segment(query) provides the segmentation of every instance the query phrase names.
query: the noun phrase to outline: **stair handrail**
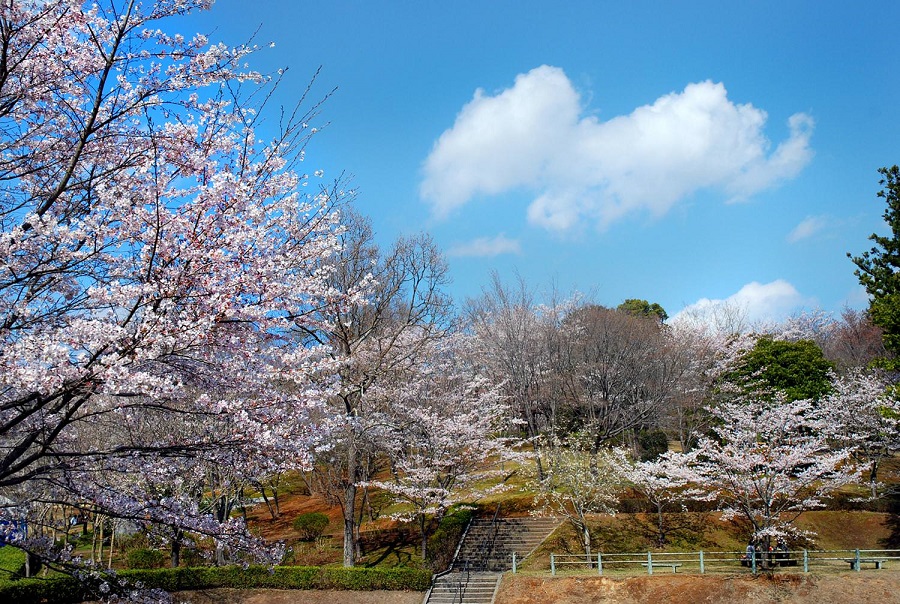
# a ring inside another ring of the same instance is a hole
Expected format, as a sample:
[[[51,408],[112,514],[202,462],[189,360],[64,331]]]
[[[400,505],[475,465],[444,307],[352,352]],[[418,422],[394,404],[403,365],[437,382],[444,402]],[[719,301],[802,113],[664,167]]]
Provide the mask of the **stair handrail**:
[[[466,587],[467,587],[470,576],[469,566],[469,562],[467,559],[464,566],[465,572],[465,580],[461,573],[457,582],[457,592],[454,596],[453,600],[451,604],[456,604],[456,595],[458,595],[460,604],[462,604]]]
[[[460,553],[463,544],[468,534],[470,528],[473,522],[474,517],[470,517],[457,544],[453,557],[447,570],[442,572],[445,574],[451,571],[455,564]]]

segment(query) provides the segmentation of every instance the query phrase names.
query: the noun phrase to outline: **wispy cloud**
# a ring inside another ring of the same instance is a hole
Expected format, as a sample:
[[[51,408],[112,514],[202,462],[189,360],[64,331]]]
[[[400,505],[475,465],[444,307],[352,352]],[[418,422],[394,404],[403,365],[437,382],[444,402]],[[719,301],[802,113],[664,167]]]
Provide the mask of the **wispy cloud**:
[[[787,237],[788,242],[794,243],[811,237],[825,228],[828,223],[828,219],[823,216],[808,216],[795,227]]]
[[[684,308],[672,318],[672,323],[685,322],[697,324],[707,324],[709,328],[716,330],[737,331],[762,323],[782,320],[804,306],[810,306],[812,301],[803,297],[792,284],[782,279],[778,279],[769,283],[763,284],[754,281],[743,286],[738,292],[724,299],[715,299],[703,298]]]
[[[728,201],[738,201],[795,176],[810,160],[812,153],[809,143],[814,121],[801,112],[789,118],[790,137],[769,152],[772,145],[763,132],[768,114],[750,104],[736,104],[729,100],[724,85],[707,81],[688,85],[683,91],[670,93],[625,115],[604,121],[583,113],[582,99],[561,68],[542,66],[517,77],[513,86],[492,96],[479,89],[472,100],[461,109],[453,126],[441,135],[425,162],[420,194],[431,205],[436,216],[445,217],[477,196],[497,194],[517,188],[528,188],[535,196],[528,209],[528,219],[534,224],[561,232],[587,220],[602,228],[630,213],[644,211],[658,217],[691,193],[708,187],[722,191]]]
[[[521,254],[521,247],[519,241],[508,238],[503,234],[500,234],[495,237],[491,238],[486,237],[478,238],[468,242],[458,244],[452,247],[448,251],[448,255],[455,257],[490,257],[505,254]]]

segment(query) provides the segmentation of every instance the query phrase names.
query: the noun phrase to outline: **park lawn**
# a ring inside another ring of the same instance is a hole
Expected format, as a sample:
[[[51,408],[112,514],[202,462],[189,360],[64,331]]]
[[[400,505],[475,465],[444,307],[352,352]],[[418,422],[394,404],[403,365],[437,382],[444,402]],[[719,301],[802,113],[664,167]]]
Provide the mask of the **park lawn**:
[[[683,529],[671,535],[669,542],[661,549],[656,547],[652,528],[653,516],[645,514],[594,515],[592,519],[593,551],[607,553],[628,553],[652,551],[742,551],[746,545],[747,529],[739,522],[723,521],[717,512],[701,513],[672,513],[671,520],[683,523]],[[814,532],[818,535],[810,542],[793,545],[800,548],[832,550],[863,549],[885,549],[897,542],[900,531],[895,515],[879,512],[855,511],[813,511],[802,514],[795,525],[801,530]],[[549,554],[581,553],[580,543],[574,530],[568,523],[564,523],[520,566],[524,570],[541,570],[549,568]]]
[[[0,548],[0,580],[8,580],[11,576],[20,572],[25,562],[25,553],[21,550],[7,545]]]

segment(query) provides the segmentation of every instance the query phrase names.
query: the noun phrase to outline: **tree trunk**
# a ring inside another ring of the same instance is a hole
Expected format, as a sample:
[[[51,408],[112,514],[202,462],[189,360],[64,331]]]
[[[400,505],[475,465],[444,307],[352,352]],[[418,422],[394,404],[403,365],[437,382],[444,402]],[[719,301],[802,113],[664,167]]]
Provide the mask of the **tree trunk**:
[[[40,569],[42,565],[39,557],[31,552],[26,550],[25,571],[25,577],[28,578],[36,576],[36,574]]]
[[[99,523],[98,556],[96,562],[100,565],[102,562],[104,551],[104,546],[105,518],[98,514],[97,519]],[[97,524],[95,520],[94,531],[96,537],[97,529]]]
[[[183,530],[174,527],[171,540],[171,566],[176,569],[180,564],[180,555],[182,547],[181,540],[184,534]]]
[[[664,546],[666,541],[665,526],[664,524],[663,507],[659,502],[657,505],[658,539],[658,545],[660,548]]]
[[[542,461],[537,444],[534,444],[534,454],[535,458],[538,481],[541,482],[545,479],[545,472],[543,466]]]
[[[869,483],[870,485],[871,496],[873,499],[877,497],[877,476],[879,461],[876,457],[872,462],[870,469]]]
[[[427,558],[427,544],[426,521],[426,517],[424,513],[419,515],[420,519],[421,543],[421,549],[422,559],[424,562]]]
[[[276,520],[277,518],[275,509],[266,494],[264,485],[260,485],[260,493],[269,512],[272,520]]]
[[[592,558],[591,538],[590,534],[589,529],[586,523],[582,523],[582,537],[583,545],[587,561],[590,565]]]
[[[354,567],[356,560],[356,542],[355,521],[356,487],[355,482],[351,479],[345,487],[344,492],[344,499],[343,514],[344,520],[343,567]]]
[[[533,413],[527,402],[524,407],[526,418],[526,422],[529,439],[531,440],[536,466],[537,478],[540,483],[545,479],[545,473],[540,454],[540,448],[538,444],[538,436],[540,436]]]
[[[107,568],[112,568],[114,550],[116,529],[116,524],[113,520],[111,526],[110,541],[109,556],[108,561]]]
[[[93,530],[91,546],[91,557],[90,555],[91,562],[95,562],[98,560],[97,555],[98,525],[99,514],[95,513],[93,520]]]
[[[771,537],[766,536],[763,541],[761,545],[762,553],[762,562],[761,567],[764,569],[769,569],[771,565],[770,562],[770,553]]]
[[[177,568],[180,564],[180,558],[181,544],[178,539],[173,539],[171,546],[171,564],[172,568]]]
[[[364,519],[365,511],[365,507],[368,500],[368,487],[362,487],[362,500],[359,506],[359,512],[356,517],[355,528],[355,559],[358,560],[362,557],[363,553],[362,549],[361,528]]]

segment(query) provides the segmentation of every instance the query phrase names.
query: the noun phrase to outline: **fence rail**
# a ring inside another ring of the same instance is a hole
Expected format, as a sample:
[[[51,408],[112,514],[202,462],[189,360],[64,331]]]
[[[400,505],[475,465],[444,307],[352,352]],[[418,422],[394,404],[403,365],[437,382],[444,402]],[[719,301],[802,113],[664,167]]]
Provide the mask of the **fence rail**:
[[[742,569],[755,573],[762,571],[809,572],[851,570],[859,572],[864,568],[886,569],[891,561],[900,571],[900,549],[800,550],[760,552],[749,558],[745,551],[650,552],[579,554],[550,554],[550,570],[552,575],[563,572],[595,572],[601,576],[605,573],[632,574],[636,571],[652,575],[656,572],[732,573]],[[513,559],[513,573],[517,572],[516,563]]]

